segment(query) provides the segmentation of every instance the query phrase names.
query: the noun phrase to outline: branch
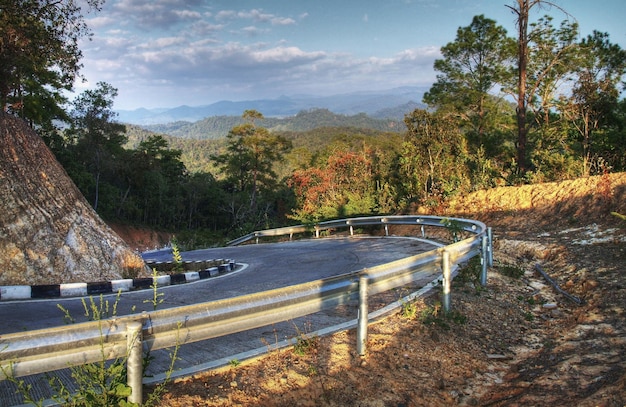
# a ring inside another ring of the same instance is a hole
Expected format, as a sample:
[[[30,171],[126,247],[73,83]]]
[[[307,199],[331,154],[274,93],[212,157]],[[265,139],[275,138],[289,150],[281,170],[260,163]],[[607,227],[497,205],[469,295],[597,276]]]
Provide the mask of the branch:
[[[556,282],[546,274],[538,262],[535,266],[537,271],[550,283],[557,292],[563,295],[567,298],[579,305],[583,305],[583,301],[579,298],[562,290]]]

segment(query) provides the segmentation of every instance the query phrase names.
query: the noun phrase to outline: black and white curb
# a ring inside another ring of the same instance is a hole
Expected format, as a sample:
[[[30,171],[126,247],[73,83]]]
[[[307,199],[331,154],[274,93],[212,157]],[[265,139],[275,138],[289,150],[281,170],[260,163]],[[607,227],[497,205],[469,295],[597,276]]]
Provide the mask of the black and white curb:
[[[70,283],[46,285],[34,285],[0,286],[0,301],[9,300],[42,299],[75,297],[115,293],[151,289],[155,281],[158,287],[163,286],[182,284],[217,276],[234,270],[236,266],[235,260],[227,260],[222,264],[199,271],[192,271],[154,277],[115,280],[103,282],[77,283]]]

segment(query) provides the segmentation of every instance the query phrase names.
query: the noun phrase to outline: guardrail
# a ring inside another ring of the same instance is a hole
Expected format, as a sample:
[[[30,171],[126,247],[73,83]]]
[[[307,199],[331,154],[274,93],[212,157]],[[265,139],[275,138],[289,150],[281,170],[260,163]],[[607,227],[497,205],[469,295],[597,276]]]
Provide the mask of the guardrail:
[[[367,295],[379,293],[408,284],[417,279],[420,272],[439,268],[443,274],[443,309],[449,312],[451,273],[452,267],[480,254],[482,261],[481,283],[486,284],[486,271],[492,260],[491,231],[481,222],[463,219],[428,216],[389,216],[345,219],[320,223],[312,227],[298,226],[254,232],[230,243],[231,245],[266,236],[292,235],[313,230],[318,237],[320,231],[347,227],[353,235],[355,226],[400,224],[405,225],[419,225],[424,237],[424,226],[446,227],[441,221],[455,222],[455,226],[471,234],[471,236],[447,246],[371,268],[311,282],[227,299],[91,322],[0,336],[0,380],[6,379],[6,373],[17,377],[31,375],[99,361],[103,359],[127,358],[128,385],[133,389],[128,401],[140,403],[142,398],[142,349],[153,351],[239,332],[293,319],[359,299],[357,349],[360,354],[364,354],[367,331]]]

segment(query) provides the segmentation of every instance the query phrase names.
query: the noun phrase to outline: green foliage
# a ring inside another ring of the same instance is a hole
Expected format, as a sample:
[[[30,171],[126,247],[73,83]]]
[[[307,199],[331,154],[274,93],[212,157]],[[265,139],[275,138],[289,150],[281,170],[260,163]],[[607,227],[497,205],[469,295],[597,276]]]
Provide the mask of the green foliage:
[[[82,54],[78,46],[80,40],[88,36],[90,31],[85,20],[83,7],[93,10],[100,10],[103,0],[90,0],[79,2],[72,0],[50,1],[41,1],[3,0],[0,9],[0,99],[0,109],[4,111],[9,110],[32,123],[45,129],[54,128],[53,121],[60,118],[65,118],[61,105],[66,101],[63,92],[72,88],[81,66],[80,61]]]
[[[289,132],[303,133],[324,128],[334,128],[357,129],[367,131],[372,129],[378,132],[389,131],[400,132],[404,130],[402,123],[388,119],[376,119],[363,114],[359,114],[350,116],[332,113],[327,109],[311,109],[299,111],[296,115],[284,118],[272,118],[266,117],[256,120],[257,124],[275,134]],[[181,138],[204,140],[211,139],[215,140],[223,138],[235,127],[247,122],[243,117],[223,116],[211,116],[194,123],[182,122],[144,126],[148,130]]]
[[[153,294],[151,299],[144,300],[144,303],[151,303],[153,306],[153,310],[156,310],[160,304],[162,304],[164,300],[163,299],[164,294],[158,291],[158,285],[157,281],[158,273],[156,269],[157,268],[153,268],[152,275],[153,282],[150,286]]]
[[[445,330],[450,330],[450,323],[454,323],[458,325],[466,324],[468,318],[458,311],[454,310],[447,313],[443,311],[440,303],[437,303],[423,308],[419,315],[419,321],[425,325],[437,326]]]
[[[518,266],[509,264],[499,264],[496,268],[498,272],[499,272],[504,275],[511,278],[517,279],[521,278],[524,274],[525,273],[523,269]]]
[[[295,343],[293,347],[294,351],[297,355],[303,356],[312,352],[316,350],[319,344],[319,339],[317,336],[310,333],[310,323],[304,325],[306,326],[301,330],[298,326],[294,324],[295,330],[296,330]]]
[[[482,260],[480,256],[474,256],[464,265],[460,268],[457,277],[453,280],[456,282],[465,284],[466,283],[472,284],[476,291],[476,292],[480,292],[482,289],[481,281],[482,265]]]
[[[416,318],[418,314],[418,308],[416,302],[412,301],[405,301],[401,300],[401,311],[400,313],[401,317],[407,319],[412,320]]]
[[[183,268],[182,257],[178,246],[178,242],[176,238],[174,237],[171,241],[171,246],[173,262],[174,263],[173,270],[175,272],[182,272]]]
[[[440,222],[448,231],[453,242],[459,241],[461,237],[461,233],[464,231],[462,223],[454,219],[444,218]]]

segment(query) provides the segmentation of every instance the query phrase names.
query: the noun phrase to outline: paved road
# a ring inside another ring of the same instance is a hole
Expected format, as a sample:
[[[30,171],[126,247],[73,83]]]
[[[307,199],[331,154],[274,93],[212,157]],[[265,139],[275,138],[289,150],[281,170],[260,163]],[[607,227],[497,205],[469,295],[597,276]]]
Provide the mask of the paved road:
[[[221,258],[232,259],[241,265],[236,271],[216,277],[185,284],[160,288],[162,302],[158,309],[188,305],[287,286],[359,270],[430,250],[434,247],[420,240],[390,237],[386,238],[342,238],[320,239],[201,250],[183,253],[183,260],[197,260]],[[183,346],[180,350],[180,359],[176,365],[180,373],[191,372],[216,365],[217,360],[230,360],[233,356],[242,355],[295,336],[296,327],[301,330],[314,330],[356,319],[355,309],[340,313],[330,310],[289,322]],[[82,298],[56,299],[47,300],[0,302],[0,313],[3,323],[0,327],[0,334],[57,326],[63,324],[63,312],[56,306],[60,303],[78,323],[85,320]],[[149,301],[153,294],[151,290],[122,293],[117,306],[117,315],[153,310],[153,305]],[[158,350],[148,372],[157,375],[167,368],[169,352]],[[11,387],[0,381],[0,407],[16,405],[19,400],[10,395]],[[38,377],[32,376],[27,379],[41,395],[45,395],[47,386]],[[148,260],[169,260],[169,253],[155,253],[143,255]],[[108,295],[103,298],[112,307],[115,300],[115,295]],[[424,285],[434,277],[430,275],[424,277]],[[96,298],[96,305],[101,302]]]

